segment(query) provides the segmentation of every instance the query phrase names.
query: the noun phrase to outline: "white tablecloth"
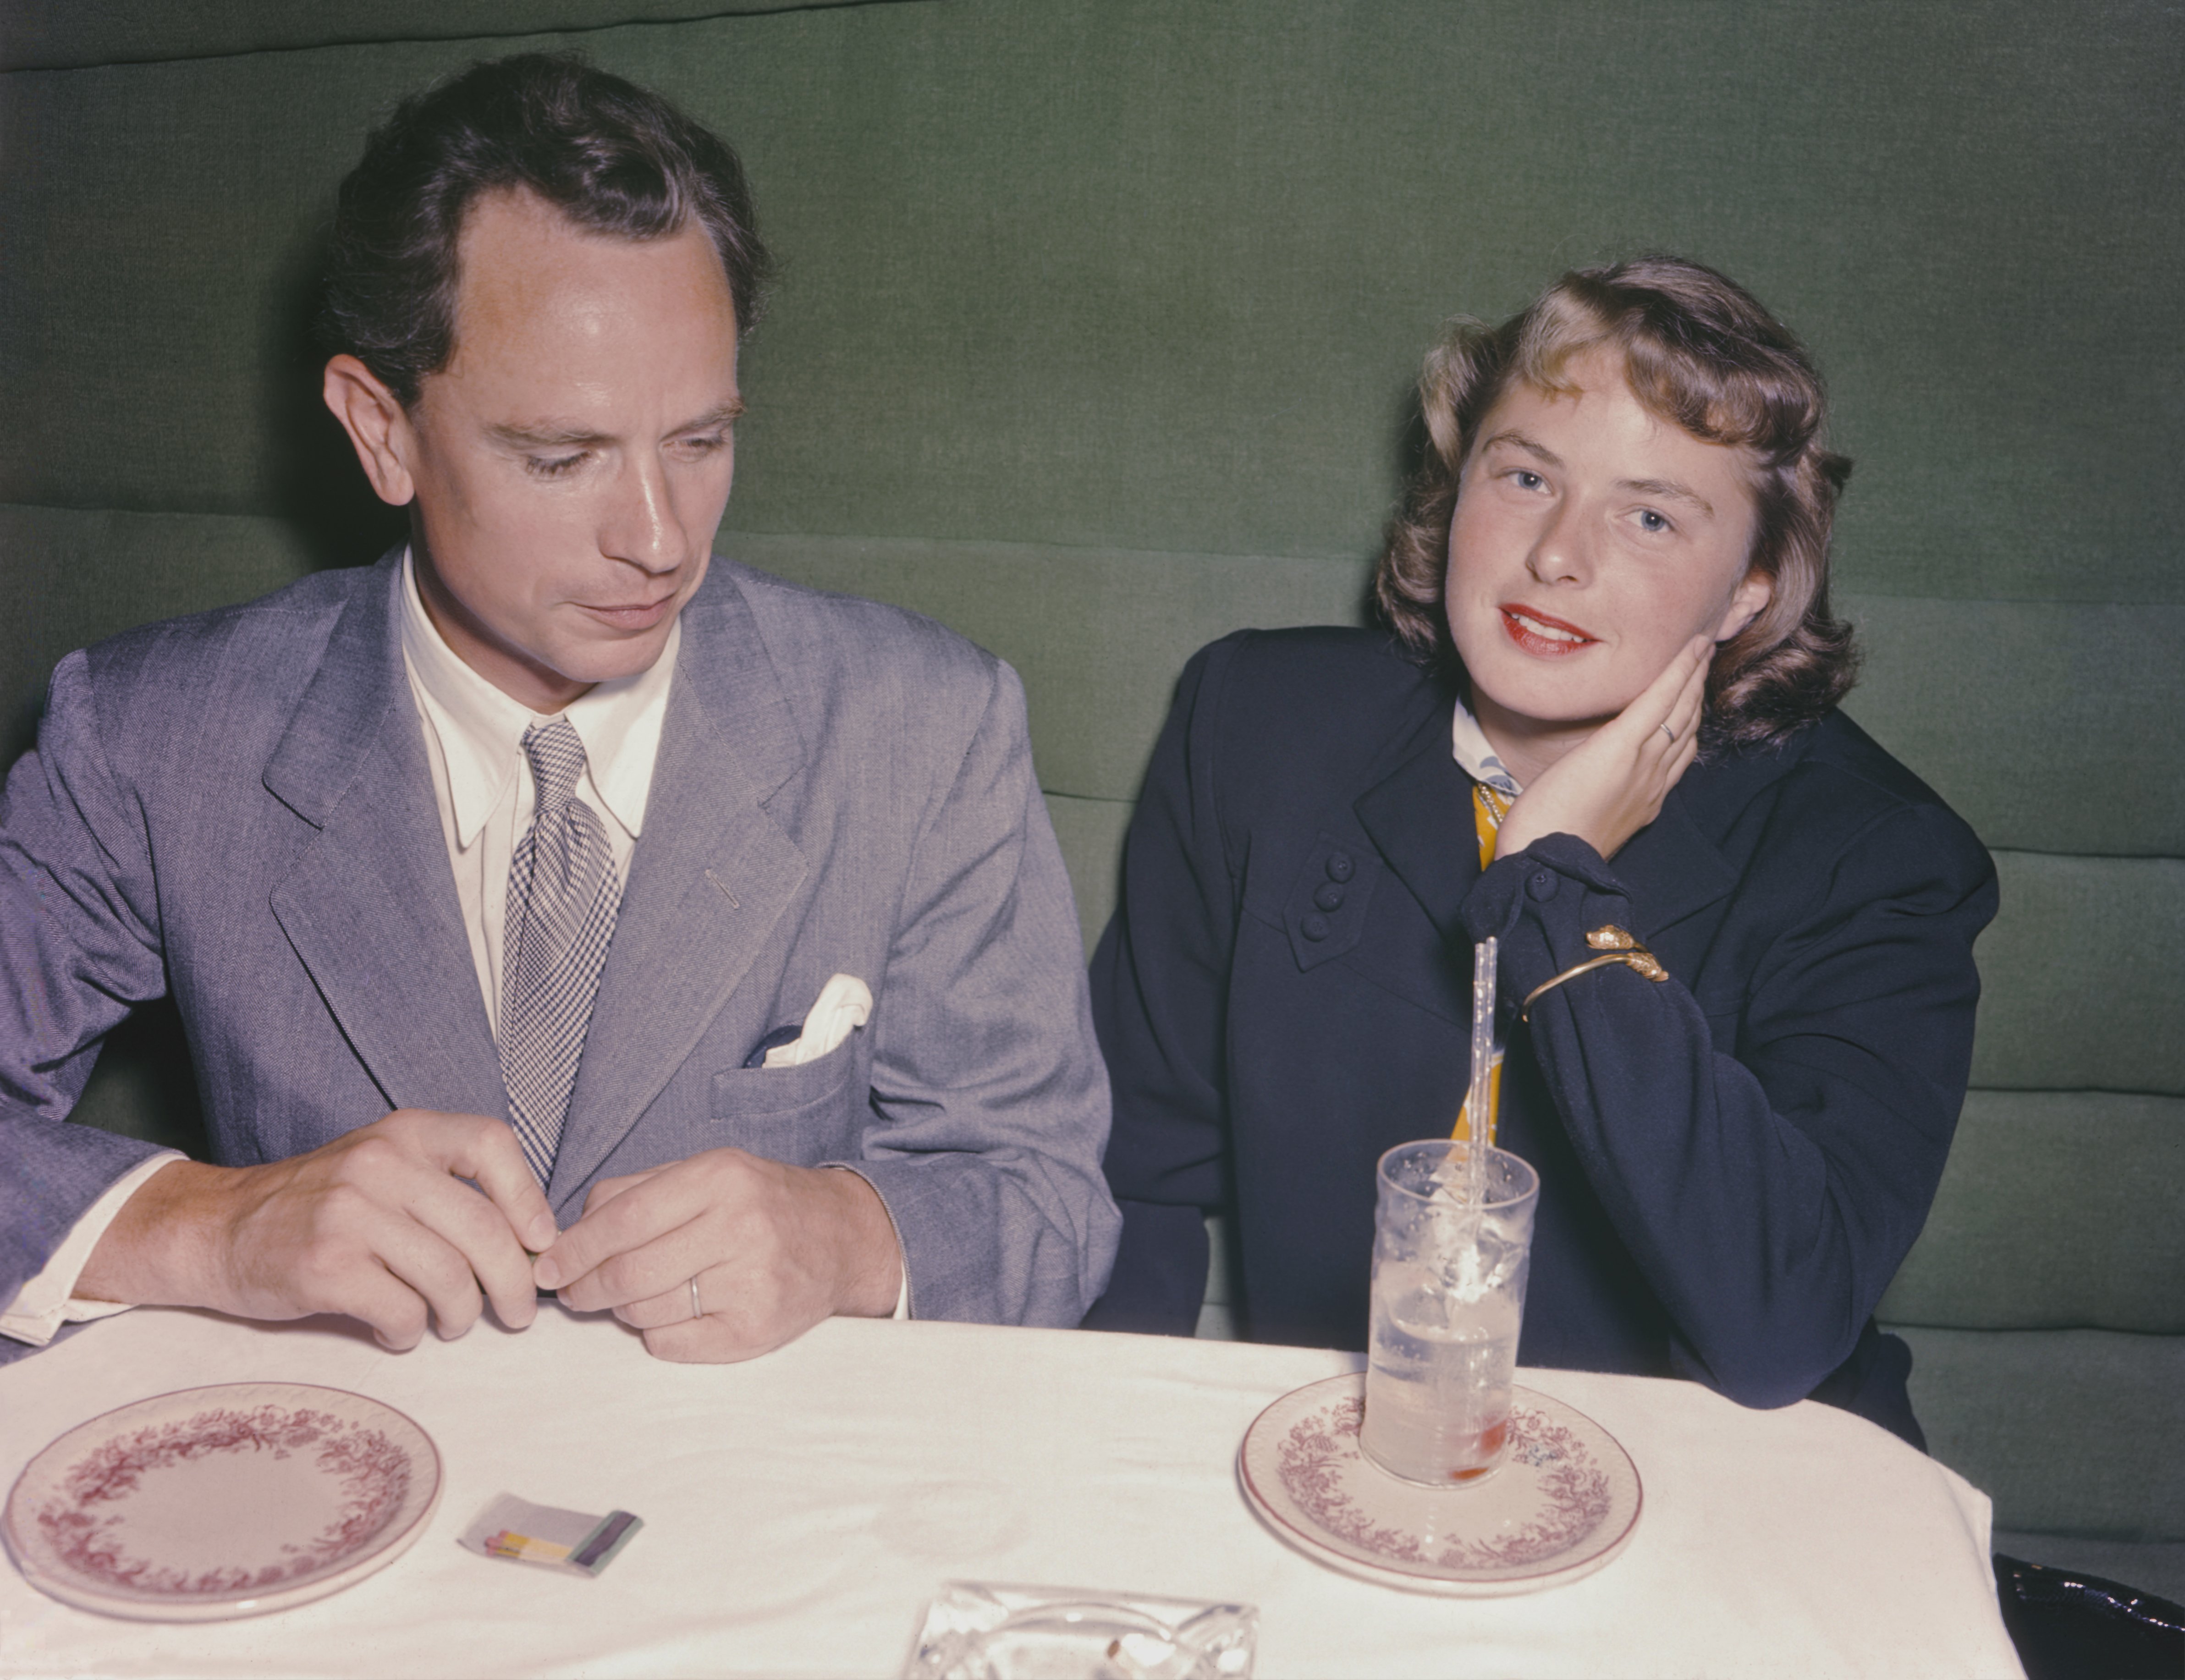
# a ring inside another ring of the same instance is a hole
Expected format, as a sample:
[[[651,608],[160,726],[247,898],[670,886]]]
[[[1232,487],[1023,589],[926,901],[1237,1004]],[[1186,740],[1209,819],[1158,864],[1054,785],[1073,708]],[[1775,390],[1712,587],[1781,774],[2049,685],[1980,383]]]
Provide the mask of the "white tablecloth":
[[[106,1408],[169,1390],[232,1380],[307,1380],[379,1397],[422,1423],[442,1450],[447,1488],[425,1537],[394,1565],[344,1593],[271,1616],[186,1627],[113,1621],[61,1605],[0,1570],[0,1671],[8,1674],[890,1676],[901,1667],[925,1602],[946,1579],[970,1578],[1241,1600],[1260,1606],[1260,1675],[2017,1675],[1987,1566],[1989,1501],[1958,1476],[1857,1418],[1814,1404],[1751,1413],[1690,1384],[1561,1372],[1520,1375],[1603,1423],[1629,1450],[1645,1481],[1646,1509],[1629,1548],[1594,1576],[1550,1593],[1495,1600],[1451,1600],[1379,1588],[1317,1566],[1262,1527],[1237,1491],[1232,1459],[1244,1429],[1271,1399],[1359,1362],[1338,1353],[1100,1334],[835,1320],[771,1357],[735,1367],[665,1365],[612,1319],[573,1318],[547,1304],[533,1330],[511,1335],[484,1324],[466,1339],[393,1356],[335,1321],[257,1327],[192,1312],[137,1310],[0,1370],[0,1487],[50,1438]],[[466,1554],[455,1536],[501,1491],[556,1507],[636,1511],[646,1525],[597,1581]]]

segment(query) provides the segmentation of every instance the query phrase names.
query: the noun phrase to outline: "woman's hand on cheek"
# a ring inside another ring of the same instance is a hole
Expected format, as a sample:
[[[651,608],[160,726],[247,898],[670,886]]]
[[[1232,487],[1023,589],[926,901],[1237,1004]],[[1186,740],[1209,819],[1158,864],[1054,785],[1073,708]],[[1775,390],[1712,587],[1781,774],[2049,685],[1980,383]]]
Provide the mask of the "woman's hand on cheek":
[[[1656,680],[1618,714],[1536,777],[1510,809],[1500,828],[1495,855],[1511,856],[1548,833],[1567,833],[1585,841],[1607,860],[1658,815],[1664,798],[1694,759],[1713,641],[1703,635],[1690,641]]]

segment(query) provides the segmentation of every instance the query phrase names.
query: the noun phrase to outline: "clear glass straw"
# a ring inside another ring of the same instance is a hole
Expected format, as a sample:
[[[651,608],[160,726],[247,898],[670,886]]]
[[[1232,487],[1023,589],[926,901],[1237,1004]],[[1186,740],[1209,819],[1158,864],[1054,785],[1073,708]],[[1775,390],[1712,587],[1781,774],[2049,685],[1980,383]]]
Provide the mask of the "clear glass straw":
[[[1497,980],[1498,940],[1492,936],[1475,945],[1467,1133],[1466,1201],[1475,1210],[1484,1206],[1486,1155],[1491,1127],[1492,1058]]]

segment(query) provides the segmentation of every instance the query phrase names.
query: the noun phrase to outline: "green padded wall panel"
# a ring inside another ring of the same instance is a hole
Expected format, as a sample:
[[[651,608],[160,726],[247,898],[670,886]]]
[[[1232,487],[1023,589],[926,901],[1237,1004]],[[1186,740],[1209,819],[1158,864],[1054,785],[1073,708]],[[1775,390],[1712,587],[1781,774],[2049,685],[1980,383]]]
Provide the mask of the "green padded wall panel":
[[[1956,602],[1852,594],[1843,607],[1857,621],[1869,653],[1848,710],[1953,803],[1991,845],[2132,854],[2185,852],[2185,730],[2168,726],[2185,713],[2185,608]],[[895,601],[942,619],[1009,659],[1026,677],[1045,786],[1083,796],[1132,798],[1183,660],[1204,642],[1238,627],[1365,622],[1367,563],[724,532],[721,546],[752,564],[823,587]],[[2098,833],[2089,833],[2082,802],[2098,803],[2105,815]],[[2057,657],[2044,658],[2032,639],[2044,624]],[[2057,801],[2046,790],[2068,781],[2079,798]],[[1953,620],[1956,642],[1936,633]]]
[[[738,142],[788,269],[772,316],[751,342],[745,488],[733,520],[751,529],[1358,559],[1372,550],[1404,456],[1405,390],[1421,351],[1446,314],[1506,312],[1566,263],[1651,247],[1687,250],[1746,279],[1814,343],[1837,397],[1840,440],[1862,463],[1843,514],[1845,580],[1866,590],[1967,597],[2185,600],[2175,534],[2185,523],[2185,421],[2161,372],[2180,356],[2181,40],[2171,8],[2138,0],[1957,8],[1746,8],[1662,0],[1637,29],[1612,8],[1578,8],[1552,29],[1512,0],[951,0],[596,29],[572,36],[606,65],[654,82]],[[0,335],[0,405],[40,423],[10,441],[0,498],[65,505],[316,514],[309,402],[276,388],[293,366],[317,224],[371,118],[404,90],[512,38],[323,48],[6,76],[0,215],[11,244]]]
[[[2185,608],[1980,602],[1852,595],[1843,604],[1858,622],[1869,656],[1848,708],[1869,731],[1945,794],[1992,846],[2132,854],[2185,853],[2185,730],[2169,726],[2185,714]],[[1193,650],[1238,626],[1361,622],[1369,568],[1364,562],[1144,553],[1025,545],[727,533],[720,546],[736,557],[799,581],[905,604],[942,619],[1011,660],[1026,679],[1044,787],[1085,798],[1132,798],[1178,671]],[[0,616],[15,632],[0,645],[0,703],[20,704],[63,652],[132,624],[258,594],[335,557],[367,558],[400,528],[375,505],[361,503],[342,544],[327,544],[296,520],[180,514],[131,514],[0,504]],[[2099,826],[2084,820],[2089,802],[2104,812]],[[2056,785],[2070,785],[2076,798],[2051,798]]]
[[[1120,862],[1124,832],[1133,806],[1128,802],[1081,798],[1049,792],[1045,798],[1070,879],[1087,960],[1114,910],[1120,883]]]
[[[724,529],[719,545],[725,553],[796,581],[906,605],[942,620],[1006,659],[1024,676],[1042,787],[1081,798],[1133,800],[1182,667],[1199,647],[1238,627],[1360,621],[1370,569],[1361,563],[1048,548],[1028,545],[763,535]]]
[[[1975,1091],[1970,1092],[1941,1188],[1924,1231],[1880,1306],[1880,1316],[1895,1322],[1973,1329],[2093,1328],[2142,1332],[2185,1333],[2185,1100],[2095,1092]]]
[[[8,274],[0,300],[0,395],[10,413],[37,412],[41,423],[15,433],[0,462],[0,500],[64,506],[288,514],[319,534],[338,534],[355,505],[355,468],[320,399],[309,324],[334,186],[360,151],[364,132],[394,98],[476,55],[463,46],[411,43],[0,76],[0,224],[8,230]],[[329,484],[347,494],[329,507]]]
[[[2180,1032],[2179,1000],[2185,999],[2185,860],[2171,858],[2087,858],[1998,852],[2003,906],[1975,949],[1983,986],[1972,1081],[1976,1086],[2057,1090],[2100,1089],[2185,1095],[2185,1032]]]
[[[226,516],[149,514],[0,505],[0,726],[20,731],[26,711],[39,703],[50,668],[66,652],[142,623],[255,597],[292,581],[311,568],[312,557],[293,528],[276,519]]]
[[[344,43],[483,36],[634,21],[658,22],[784,8],[781,0],[346,0],[338,7],[312,0],[0,0],[0,70],[64,68],[215,56]],[[902,3],[904,0],[794,0],[802,8],[847,4]]]
[[[1841,606],[1858,626],[1865,661],[1847,710],[1963,814],[1990,846],[2050,853],[2185,856],[2185,606],[1958,601],[1851,594]]]
[[[1893,1326],[1914,1348],[1911,1397],[1934,1455],[1992,1495],[1997,1526],[2140,1541],[2185,1541],[2185,1337],[2132,1336],[2093,1330],[2008,1332]]]

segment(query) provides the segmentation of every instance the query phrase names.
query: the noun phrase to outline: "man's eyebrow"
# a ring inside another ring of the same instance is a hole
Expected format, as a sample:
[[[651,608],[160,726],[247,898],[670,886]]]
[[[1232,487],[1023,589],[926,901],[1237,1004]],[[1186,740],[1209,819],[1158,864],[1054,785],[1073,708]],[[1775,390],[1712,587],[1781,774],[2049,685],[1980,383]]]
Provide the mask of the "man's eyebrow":
[[[1707,518],[1713,518],[1715,511],[1708,501],[1691,488],[1676,481],[1659,479],[1619,480],[1619,489],[1659,499],[1679,500],[1695,506]]]
[[[707,429],[731,423],[740,417],[746,412],[746,405],[739,395],[729,398],[675,429],[679,433]]]
[[[548,448],[595,445],[612,441],[610,437],[578,422],[548,417],[524,424],[495,423],[486,428],[487,435],[497,441],[518,448]],[[746,412],[740,396],[730,398],[672,429],[677,434],[730,424]]]
[[[488,437],[517,447],[559,447],[595,445],[606,440],[604,434],[577,423],[546,419],[523,425],[496,423],[485,428]]]

